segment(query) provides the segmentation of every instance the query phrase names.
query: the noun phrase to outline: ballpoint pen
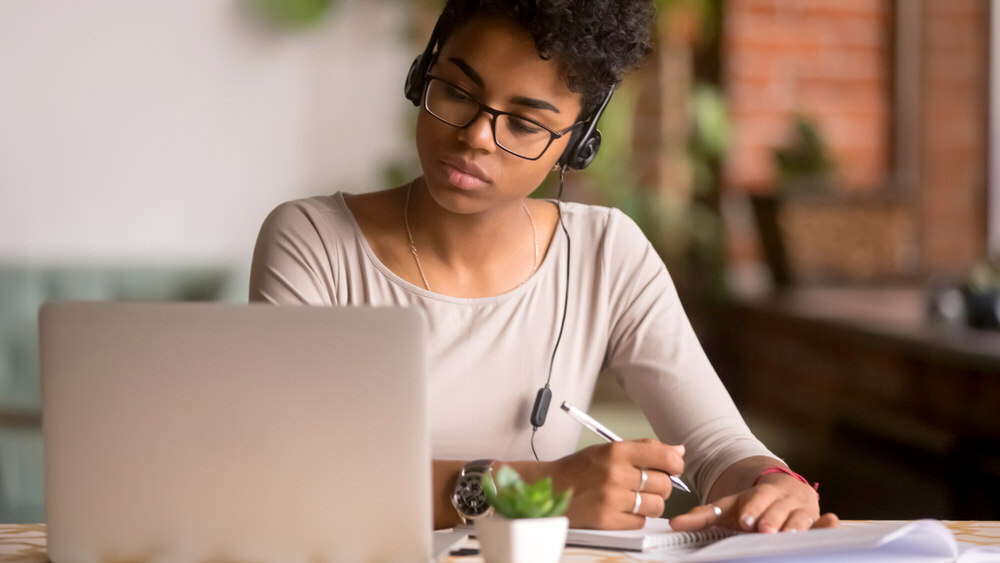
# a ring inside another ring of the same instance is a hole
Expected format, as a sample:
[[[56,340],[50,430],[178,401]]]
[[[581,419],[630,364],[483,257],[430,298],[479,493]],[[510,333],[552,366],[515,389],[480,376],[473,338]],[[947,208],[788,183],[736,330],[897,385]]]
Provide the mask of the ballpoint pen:
[[[569,416],[584,426],[597,434],[609,442],[618,442],[624,440],[602,424],[587,414],[573,406],[566,401],[561,404],[561,409],[565,411]],[[679,478],[673,475],[668,475],[675,487],[681,490],[690,493],[690,488]]]

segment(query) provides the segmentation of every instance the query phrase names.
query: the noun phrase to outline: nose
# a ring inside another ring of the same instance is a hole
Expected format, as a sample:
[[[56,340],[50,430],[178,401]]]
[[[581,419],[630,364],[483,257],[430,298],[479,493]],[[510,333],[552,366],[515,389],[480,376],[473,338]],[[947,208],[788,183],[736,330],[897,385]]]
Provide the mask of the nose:
[[[492,152],[496,150],[496,147],[493,130],[493,117],[484,111],[481,111],[467,126],[458,130],[458,137],[462,142],[475,149],[487,152]]]

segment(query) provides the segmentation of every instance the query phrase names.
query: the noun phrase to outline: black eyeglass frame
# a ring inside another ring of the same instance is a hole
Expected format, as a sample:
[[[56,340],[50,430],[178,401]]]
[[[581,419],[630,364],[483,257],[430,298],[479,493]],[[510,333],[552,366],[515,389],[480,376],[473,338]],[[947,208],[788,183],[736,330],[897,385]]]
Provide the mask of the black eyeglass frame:
[[[586,123],[586,121],[579,121],[560,131],[554,131],[548,127],[534,120],[515,113],[498,110],[487,105],[463,88],[443,78],[427,73],[425,77],[425,83],[423,101],[423,108],[431,115],[440,121],[457,128],[462,129],[470,125],[484,112],[491,116],[490,125],[495,145],[508,153],[520,158],[531,161],[535,161],[541,158],[555,140],[560,138],[574,129]],[[550,135],[549,141],[536,157],[528,157],[514,152],[499,142],[497,138],[496,127],[497,117],[501,115],[507,115],[539,127]],[[433,80],[437,80],[465,94],[470,100],[478,105],[478,109],[465,124],[457,124],[447,120],[433,112],[428,106],[428,92]]]

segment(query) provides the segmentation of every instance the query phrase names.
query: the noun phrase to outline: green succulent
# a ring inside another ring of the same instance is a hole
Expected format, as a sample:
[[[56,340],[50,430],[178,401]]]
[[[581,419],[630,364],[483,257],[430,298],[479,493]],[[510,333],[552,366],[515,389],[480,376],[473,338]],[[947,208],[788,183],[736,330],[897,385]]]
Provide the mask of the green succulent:
[[[572,488],[554,496],[551,477],[546,477],[530,485],[524,482],[518,473],[510,466],[501,466],[496,473],[496,482],[488,473],[484,475],[483,482],[484,493],[487,501],[502,516],[513,519],[526,518],[542,518],[560,516],[567,510],[572,493]]]

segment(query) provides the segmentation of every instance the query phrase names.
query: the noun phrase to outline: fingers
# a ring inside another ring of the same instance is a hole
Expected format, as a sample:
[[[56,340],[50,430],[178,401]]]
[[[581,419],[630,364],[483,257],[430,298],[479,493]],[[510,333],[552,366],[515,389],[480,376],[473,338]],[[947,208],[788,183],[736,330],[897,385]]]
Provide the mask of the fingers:
[[[654,494],[646,493],[632,492],[629,498],[630,504],[626,511],[633,514],[641,515],[647,517],[658,517],[662,515],[665,508],[665,499],[661,496]]]
[[[659,495],[664,498],[668,497],[673,488],[668,474],[682,474],[684,466],[681,454],[684,450],[683,446],[669,446],[654,440],[648,439],[634,441],[613,443],[597,446],[592,456],[605,458],[600,464],[605,467],[606,474],[603,481],[630,491],[637,491]],[[646,477],[645,483],[642,478],[644,473]]]
[[[674,517],[671,521],[671,528],[680,531],[689,531],[701,529],[716,525],[743,531],[755,531],[765,533],[800,531],[816,528],[835,527],[839,526],[839,519],[835,514],[829,513],[819,517],[817,506],[814,499],[787,493],[783,488],[768,485],[762,485],[737,494],[716,500],[713,504],[718,507],[722,514],[717,520],[710,505],[696,507],[687,513]],[[804,502],[803,498],[811,499]]]
[[[821,516],[820,519],[813,523],[812,528],[836,528],[840,526],[840,521],[838,516],[833,513],[826,513]]]
[[[759,531],[765,533],[774,533],[780,531],[808,530],[819,516],[818,505],[813,496],[791,494],[787,488],[765,484],[753,488],[744,493],[739,518],[740,528],[746,531]]]
[[[761,486],[750,490],[752,494],[744,501],[738,519],[739,526],[745,531],[752,531],[756,530],[766,533],[774,533],[781,530],[791,512],[798,507],[798,503],[781,495],[781,491],[772,487]],[[808,521],[804,529],[808,528],[812,523]]]
[[[629,488],[635,491],[656,495],[664,499],[668,497],[672,489],[672,484],[669,478],[669,475],[661,471],[647,468],[636,468],[635,472],[636,476],[633,480],[632,484]],[[644,485],[641,478],[643,473],[646,475],[646,480]]]
[[[620,463],[615,463],[621,468],[613,480],[614,483],[632,490],[658,494],[664,498],[668,497],[673,488],[668,475],[680,475],[684,468],[683,458],[684,446],[670,446],[651,439],[641,440],[608,444],[609,455]]]
[[[659,517],[663,512],[665,505],[664,499],[658,495],[625,490],[617,487],[608,486],[602,489],[585,491],[578,498],[575,493],[567,513],[572,527],[603,529],[637,529],[644,525],[647,517]]]
[[[727,511],[722,507],[731,504],[731,501],[722,499],[716,503],[707,505],[703,505],[695,507],[687,513],[673,517],[670,521],[671,528],[676,531],[691,531],[703,529],[713,526],[720,525],[724,525],[723,520]]]
[[[781,532],[794,531],[801,531],[810,529],[815,522],[814,518],[810,516],[809,512],[804,509],[798,508],[790,511],[784,523],[780,528]]]
[[[671,446],[652,439],[639,440],[614,443],[609,445],[614,451],[614,455],[619,455],[627,459],[634,467],[652,469],[671,474],[678,475],[683,473],[684,467],[683,457],[685,449],[683,445]]]
[[[563,488],[572,487],[575,491],[567,514],[573,527],[608,529],[631,529],[643,527],[646,517],[660,517],[664,511],[666,498],[670,495],[672,487],[667,470],[678,474],[683,472],[683,447],[669,446],[654,440],[639,440],[592,446],[557,461],[554,479]]]

